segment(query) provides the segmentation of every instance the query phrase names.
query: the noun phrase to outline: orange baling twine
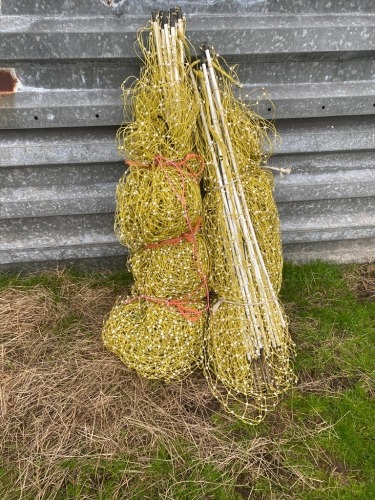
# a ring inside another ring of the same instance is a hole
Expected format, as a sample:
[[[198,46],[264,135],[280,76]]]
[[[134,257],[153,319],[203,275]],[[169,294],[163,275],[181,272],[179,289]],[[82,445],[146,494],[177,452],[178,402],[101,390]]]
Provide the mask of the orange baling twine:
[[[147,244],[144,248],[149,249],[157,248],[161,246],[168,245],[176,245],[184,241],[194,244],[196,240],[196,235],[199,231],[202,221],[202,217],[198,217],[191,231],[183,233],[180,236],[164,240],[160,242]]]
[[[197,154],[193,153],[189,153],[181,160],[172,160],[159,155],[154,158],[152,162],[148,163],[138,162],[127,160],[124,163],[130,167],[140,167],[149,168],[153,166],[161,167],[161,168],[169,166],[175,167],[178,172],[183,176],[194,178],[198,178],[202,175],[204,170],[205,164],[203,157]],[[188,162],[193,159],[199,160],[200,166],[199,170],[195,171],[188,166]]]
[[[122,302],[124,305],[141,299],[160,304],[176,308],[181,315],[186,319],[192,322],[195,322],[199,320],[202,314],[203,310],[192,307],[188,301],[181,299],[162,299],[155,297],[144,295],[140,295],[138,296],[129,298]]]

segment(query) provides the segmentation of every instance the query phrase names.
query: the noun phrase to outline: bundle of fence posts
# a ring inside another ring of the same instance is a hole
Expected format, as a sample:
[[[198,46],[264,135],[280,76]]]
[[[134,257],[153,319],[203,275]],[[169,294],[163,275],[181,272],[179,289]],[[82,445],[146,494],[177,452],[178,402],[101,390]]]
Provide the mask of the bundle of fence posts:
[[[222,403],[225,409],[248,423],[259,423],[275,405],[294,380],[291,362],[293,344],[289,336],[286,317],[277,295],[281,287],[282,257],[279,219],[273,196],[273,176],[262,167],[268,156],[275,131],[273,125],[257,115],[241,101],[235,98],[232,88],[237,79],[208,47],[204,45],[201,57],[190,58],[191,46],[185,35],[186,22],[178,7],[168,12],[154,12],[149,26],[139,31],[138,42],[144,63],[140,77],[130,85],[126,80],[123,86],[125,106],[131,105],[133,121],[122,126],[117,135],[119,153],[125,157],[128,170],[117,186],[115,234],[130,251],[129,263],[134,276],[132,296],[118,301],[105,323],[102,336],[106,346],[114,352],[129,366],[148,378],[161,378],[167,381],[179,379],[201,365],[212,392]]]
[[[233,77],[224,70],[217,57],[213,57],[208,47],[204,45],[199,70],[194,71],[200,98],[200,143],[197,150],[206,158],[204,211],[205,231],[213,261],[210,289],[216,294],[216,301],[212,307],[205,336],[205,357],[204,370],[212,391],[222,402],[226,409],[246,422],[256,423],[261,421],[277,402],[279,395],[286,391],[294,379],[290,360],[293,349],[285,315],[277,295],[281,285],[282,265],[281,239],[276,206],[272,196],[273,183],[269,172],[261,168],[266,156],[265,146],[274,130],[273,125],[262,119],[235,98],[232,89]]]

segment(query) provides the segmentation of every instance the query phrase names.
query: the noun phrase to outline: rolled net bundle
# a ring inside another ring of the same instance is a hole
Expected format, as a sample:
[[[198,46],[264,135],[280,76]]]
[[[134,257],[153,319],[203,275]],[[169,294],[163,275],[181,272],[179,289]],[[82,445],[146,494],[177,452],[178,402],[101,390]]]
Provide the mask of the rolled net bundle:
[[[205,202],[206,231],[213,256],[212,286],[219,297],[211,309],[208,328],[205,334],[205,375],[213,392],[220,400],[226,409],[246,422],[255,424],[260,422],[294,380],[290,358],[293,353],[293,345],[288,331],[286,317],[277,296],[280,285],[282,265],[278,219],[276,208],[272,196],[272,184],[268,175],[261,172],[260,165],[269,152],[264,150],[269,141],[269,131],[273,132],[274,128],[235,100],[229,82],[234,81],[221,67],[216,57],[212,59],[210,51],[205,47],[200,70],[195,72],[202,101],[200,112],[200,137],[198,150],[207,160],[205,183],[207,192]],[[274,235],[267,231],[269,222],[277,230]],[[276,253],[270,245],[276,245]]]
[[[189,304],[178,301],[166,301],[150,298],[131,298],[126,300],[118,302],[111,311],[104,325],[102,336],[104,344],[108,349],[114,353],[130,368],[135,370],[142,376],[149,379],[162,379],[168,382],[182,379],[190,373],[201,360],[203,344],[203,330],[206,317],[205,310],[205,304],[197,302]]]
[[[129,89],[126,81],[123,87],[125,106],[131,106],[134,122],[121,126],[117,135],[118,151],[127,159],[128,171],[119,182],[116,192],[115,233],[123,244],[129,247],[131,252],[130,262],[136,279],[132,296],[124,300],[119,300],[110,313],[105,323],[102,334],[104,344],[130,368],[149,379],[161,379],[168,382],[181,379],[190,373],[202,361],[203,329],[206,322],[208,290],[206,274],[209,268],[208,252],[202,236],[197,234],[201,223],[202,207],[200,183],[204,167],[204,159],[192,152],[194,146],[193,135],[199,106],[186,75],[184,64],[182,18],[178,16],[179,31],[176,27],[176,16],[171,14],[170,18],[154,16],[149,28],[139,33],[138,42],[145,63],[140,76]]]

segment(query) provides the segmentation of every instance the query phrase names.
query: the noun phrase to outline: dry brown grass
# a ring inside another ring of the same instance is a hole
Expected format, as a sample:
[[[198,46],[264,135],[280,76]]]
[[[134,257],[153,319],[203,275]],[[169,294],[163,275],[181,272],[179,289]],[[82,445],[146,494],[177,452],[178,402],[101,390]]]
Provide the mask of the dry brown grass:
[[[294,425],[292,416],[282,407],[268,420],[274,432],[268,437],[244,437],[242,428],[228,425],[233,421],[222,412],[211,395],[204,379],[199,373],[179,383],[167,385],[142,379],[128,369],[114,356],[104,349],[100,336],[103,317],[110,309],[115,299],[113,288],[92,286],[89,280],[73,281],[61,274],[62,282],[58,301],[50,288],[40,285],[29,288],[8,288],[0,293],[1,383],[1,404],[0,441],[5,467],[14,471],[15,484],[11,490],[8,485],[1,493],[2,498],[14,498],[16,491],[31,492],[32,498],[56,498],[73,472],[60,465],[66,459],[77,459],[77,467],[87,459],[108,460],[124,455],[130,457],[135,464],[132,471],[125,471],[114,498],[132,498],[131,485],[134,477],[141,477],[157,447],[162,443],[178,462],[180,452],[176,443],[184,442],[203,463],[211,463],[219,470],[229,472],[236,481],[246,483],[241,493],[244,498],[250,495],[252,482],[261,476],[273,482],[286,477],[292,486],[296,481],[312,489],[317,483],[311,478],[312,470],[302,471],[292,465],[284,446],[287,441],[303,438],[327,430],[326,424],[318,419],[308,427]]]
[[[353,267],[346,273],[345,277],[351,290],[355,293],[357,297],[361,300],[375,301],[375,263],[368,263]]]

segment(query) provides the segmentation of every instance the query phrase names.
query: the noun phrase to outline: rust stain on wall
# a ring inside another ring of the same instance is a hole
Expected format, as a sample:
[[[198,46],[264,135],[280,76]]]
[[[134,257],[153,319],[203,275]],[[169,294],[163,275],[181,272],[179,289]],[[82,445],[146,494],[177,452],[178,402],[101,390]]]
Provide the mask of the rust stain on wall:
[[[14,69],[12,68],[0,68],[0,93],[12,93],[16,92],[19,84],[19,81],[16,74]]]

